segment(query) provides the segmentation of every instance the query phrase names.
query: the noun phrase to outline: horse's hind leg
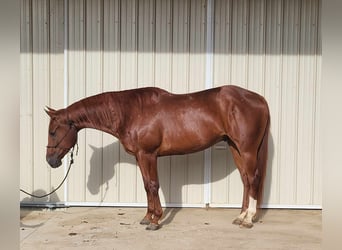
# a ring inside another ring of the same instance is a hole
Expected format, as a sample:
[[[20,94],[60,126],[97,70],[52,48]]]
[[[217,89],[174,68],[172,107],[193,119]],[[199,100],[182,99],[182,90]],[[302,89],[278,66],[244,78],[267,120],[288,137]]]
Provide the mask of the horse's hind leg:
[[[253,221],[256,215],[257,201],[258,193],[258,189],[260,178],[258,174],[256,162],[256,157],[254,157],[254,154],[246,153],[239,153],[235,148],[231,147],[231,150],[236,164],[238,169],[239,169],[244,188],[243,195],[242,207],[240,215],[232,222],[243,227],[250,228],[253,226]]]
[[[233,220],[233,224],[240,225],[241,225],[245,218],[247,214],[248,205],[249,201],[248,197],[249,189],[248,177],[243,167],[243,164],[242,159],[239,153],[235,147],[230,144],[229,144],[234,160],[235,163],[240,173],[243,184],[243,193],[242,206],[240,214],[237,218]]]

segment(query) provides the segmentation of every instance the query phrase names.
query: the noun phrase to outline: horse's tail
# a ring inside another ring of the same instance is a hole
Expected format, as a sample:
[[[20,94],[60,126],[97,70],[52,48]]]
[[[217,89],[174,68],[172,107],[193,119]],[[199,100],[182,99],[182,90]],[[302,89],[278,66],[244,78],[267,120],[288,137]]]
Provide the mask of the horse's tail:
[[[270,116],[268,108],[267,109],[267,113],[268,111],[267,117],[267,121],[263,137],[258,150],[257,161],[257,170],[260,175],[260,179],[258,191],[257,204],[257,206],[259,209],[262,203],[264,190],[264,185],[266,174],[267,167],[268,147],[268,140],[270,125]]]

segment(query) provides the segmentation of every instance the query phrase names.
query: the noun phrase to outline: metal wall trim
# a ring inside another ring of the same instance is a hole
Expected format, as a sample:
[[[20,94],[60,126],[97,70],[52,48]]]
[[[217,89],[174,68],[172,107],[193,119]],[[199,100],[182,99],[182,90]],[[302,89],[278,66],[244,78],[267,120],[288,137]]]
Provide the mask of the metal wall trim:
[[[206,71],[205,78],[206,76],[205,84],[205,88],[208,89],[213,87],[213,80],[214,72],[213,59],[214,55],[213,52],[214,34],[213,36],[214,28],[213,16],[214,12],[214,0],[207,0],[206,25],[206,54]],[[209,205],[211,200],[211,156],[212,152],[210,147],[204,151],[204,185],[203,200],[206,205]]]
[[[69,28],[68,30],[69,22],[69,18],[68,20],[69,13],[68,4],[68,0],[64,0],[64,105],[65,109],[68,105],[69,89],[68,72],[69,74],[68,68],[69,70],[68,57],[68,38]],[[67,206],[68,200],[68,177],[65,181],[64,186],[64,202]],[[64,175],[66,175],[68,171],[68,163],[70,160],[69,154],[68,154],[66,160],[65,159],[63,163],[64,171]]]

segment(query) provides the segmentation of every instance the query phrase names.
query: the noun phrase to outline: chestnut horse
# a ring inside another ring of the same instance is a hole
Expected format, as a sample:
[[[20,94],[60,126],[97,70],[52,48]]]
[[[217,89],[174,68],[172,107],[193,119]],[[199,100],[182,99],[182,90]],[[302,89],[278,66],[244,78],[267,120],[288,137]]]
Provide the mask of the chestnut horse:
[[[188,94],[172,94],[162,89],[151,87],[115,92],[108,92],[85,98],[72,104],[65,109],[55,110],[48,107],[46,111],[50,117],[49,131],[46,159],[50,166],[54,168],[61,166],[61,160],[76,143],[78,131],[84,128],[94,128],[108,133],[118,138],[127,152],[135,156],[141,172],[147,196],[148,211],[140,224],[147,225],[147,229],[154,230],[159,228],[159,221],[163,213],[158,193],[159,187],[157,168],[157,157],[161,156],[186,154],[203,150],[222,140],[228,143],[237,167],[240,172],[244,188],[241,214],[232,222],[243,227],[251,228],[256,217],[257,209],[261,203],[267,163],[267,150],[270,119],[268,105],[263,97],[255,93],[233,85],[229,85]]]

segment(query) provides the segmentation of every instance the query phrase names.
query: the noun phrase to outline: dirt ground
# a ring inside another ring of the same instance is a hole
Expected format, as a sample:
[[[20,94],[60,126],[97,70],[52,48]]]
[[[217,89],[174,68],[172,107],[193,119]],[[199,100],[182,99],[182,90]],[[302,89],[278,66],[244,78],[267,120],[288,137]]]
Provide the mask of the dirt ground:
[[[147,231],[139,222],[145,214],[145,208],[119,208],[97,207],[72,207],[59,209],[43,209],[21,208],[20,243],[21,249],[99,249],[178,249],[254,249],[292,249],[321,249],[321,210],[278,210],[274,209],[264,210],[264,217],[250,229],[243,229],[231,223],[240,211],[236,209],[209,208],[208,210],[203,208],[166,208],[161,222],[162,228],[157,231]]]

